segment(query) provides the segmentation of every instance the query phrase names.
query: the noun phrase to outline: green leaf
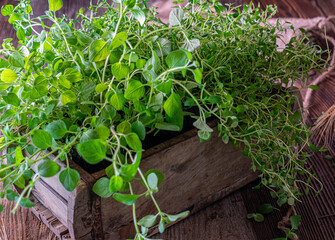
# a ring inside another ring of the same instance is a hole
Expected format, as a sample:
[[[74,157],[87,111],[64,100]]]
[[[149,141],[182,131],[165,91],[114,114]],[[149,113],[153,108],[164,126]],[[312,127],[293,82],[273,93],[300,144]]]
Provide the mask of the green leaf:
[[[43,160],[38,166],[38,174],[43,177],[51,177],[55,175],[59,172],[60,168],[60,166],[56,163],[54,161],[48,160]]]
[[[59,82],[61,85],[67,89],[71,89],[71,82],[66,78],[62,75],[60,76],[59,77]]]
[[[175,93],[172,93],[169,98],[168,98],[164,104],[164,108],[166,115],[166,117],[167,121],[178,126],[181,130],[183,127],[183,121],[184,119],[182,105],[179,95]]]
[[[147,61],[144,59],[137,59],[136,64],[136,68],[140,69],[144,69],[143,68],[146,64]]]
[[[25,63],[23,58],[19,52],[12,52],[8,60],[11,65],[15,67],[22,68],[24,67],[24,63]]]
[[[69,168],[67,168],[60,172],[59,176],[59,180],[67,191],[71,192],[72,191],[75,189],[80,179],[80,174],[76,170]]]
[[[161,83],[156,87],[157,89],[158,90],[168,95],[169,94],[171,93],[172,89],[172,80],[167,80],[169,81],[165,81]]]
[[[313,90],[320,90],[321,88],[319,86],[315,85],[310,85],[307,87]]]
[[[202,118],[200,118],[194,122],[193,125],[195,127],[200,130],[206,131],[209,132],[213,132],[213,129],[208,126],[205,121],[202,120]]]
[[[125,103],[125,99],[122,93],[117,93],[113,95],[112,96],[109,101],[110,103],[117,111],[122,110]]]
[[[156,221],[157,215],[148,215],[144,217],[138,221],[138,225],[144,227],[148,228],[152,227],[155,223]]]
[[[264,216],[262,214],[258,213],[256,213],[256,215],[255,213],[253,217],[256,222],[263,222],[264,220]]]
[[[189,60],[187,54],[182,50],[177,50],[168,54],[168,55],[165,60],[168,66],[168,67],[172,69],[172,68],[181,67],[185,66]]]
[[[120,174],[124,180],[124,181],[129,182],[131,182],[135,176],[138,170],[138,164],[130,164],[125,166],[124,166],[120,168]]]
[[[107,43],[102,40],[96,40],[92,42],[89,48],[89,61],[92,62],[97,62],[105,60],[108,56],[110,52],[108,48],[108,47]]]
[[[46,126],[45,130],[50,133],[53,138],[57,140],[63,138],[67,132],[68,132],[67,127],[64,121],[62,120],[56,120],[47,125],[47,128]]]
[[[108,127],[102,125],[95,128],[97,129],[94,130],[98,136],[100,138],[98,139],[106,140],[108,139],[110,135],[110,131]]]
[[[7,200],[10,201],[14,201],[15,199],[19,197],[18,193],[14,192],[16,191],[11,190],[7,190],[6,195]]]
[[[72,68],[67,68],[66,70],[65,68],[64,76],[66,79],[72,83],[74,83],[80,81],[83,77],[81,73],[77,70]]]
[[[132,132],[136,133],[142,141],[143,140],[144,140],[146,135],[146,131],[145,127],[141,121],[137,121],[133,123],[131,127]]]
[[[140,24],[142,26],[144,25],[146,17],[144,12],[142,10],[136,9],[132,9],[132,14],[134,17]]]
[[[114,199],[124,204],[129,205],[133,205],[136,201],[139,196],[139,195],[123,194],[119,193],[115,193],[113,196]]]
[[[291,216],[290,219],[291,225],[294,230],[298,230],[301,219],[301,216],[299,215],[294,215],[296,216]]]
[[[226,144],[228,144],[229,140],[229,136],[226,134],[224,134],[223,138],[222,136],[222,141]]]
[[[183,19],[184,15],[184,14],[183,10],[179,8],[177,8],[173,9],[170,13],[169,18],[169,22],[171,26],[181,26],[181,23]]]
[[[145,176],[144,176],[147,181],[148,181],[148,176],[153,173],[156,175],[157,179],[157,183],[156,187],[160,185],[163,181],[164,179],[164,175],[162,173],[155,169],[152,169],[148,170],[145,174]]]
[[[165,225],[164,220],[161,220],[158,226],[159,232],[162,233],[165,231]]]
[[[4,124],[3,123],[11,121],[15,116],[16,115],[16,111],[12,109],[9,109],[7,110],[1,115],[0,120],[0,124]]]
[[[112,193],[109,189],[109,185],[110,181],[108,178],[104,177],[102,177],[94,184],[92,189],[94,193],[103,198],[107,198],[113,195],[113,191]]]
[[[129,122],[125,121],[122,122],[118,125],[116,131],[117,129],[117,133],[127,134],[131,132],[131,126]]]
[[[52,143],[52,137],[50,133],[46,131],[39,129],[38,130],[34,130],[34,131],[30,133],[32,139],[32,143],[38,148],[42,149],[43,150],[48,149],[46,148],[51,147]]]
[[[182,48],[183,48],[189,51],[190,52],[192,52],[199,47],[200,47],[201,43],[200,40],[196,39],[188,40],[187,38],[185,42],[182,46]]]
[[[269,213],[273,212],[274,209],[272,205],[270,204],[263,204],[257,208],[257,212],[263,214],[271,214]]]
[[[75,93],[71,90],[68,90],[64,92],[61,96],[61,101],[64,105],[71,104],[75,104],[77,101],[77,97]]]
[[[114,37],[113,41],[112,41],[110,46],[112,50],[116,49],[117,48],[123,44],[124,44],[128,37],[128,33],[124,32],[120,32]]]
[[[13,5],[4,5],[1,9],[1,14],[4,16],[8,16],[12,14],[14,9]]]
[[[93,164],[99,163],[101,161],[105,158],[106,158],[106,147],[101,140],[100,140],[94,139],[96,140],[90,140],[79,144],[77,148],[79,153],[81,154],[81,155],[88,163]]]
[[[101,116],[101,117],[107,120],[111,120],[115,118],[117,113],[115,109],[113,109],[115,108],[109,105],[107,105],[102,109]]]
[[[211,132],[210,132],[203,130],[199,130],[198,133],[199,139],[200,137],[201,142],[204,141],[206,141],[210,139],[211,137]]]
[[[30,98],[35,99],[41,98],[42,97],[48,94],[48,85],[49,83],[47,79],[43,76],[40,76],[36,77],[34,82],[34,86],[30,93]]]
[[[21,147],[19,145],[17,148],[16,146],[15,155],[15,161],[17,167],[22,161],[23,159],[24,161],[24,158]]]
[[[185,211],[176,215],[167,215],[168,219],[173,222],[181,218],[185,218],[186,217],[189,215],[190,211]]]
[[[101,93],[105,91],[108,87],[106,84],[102,83],[101,83],[99,84],[95,87],[96,94],[97,93]]]
[[[147,180],[148,184],[151,189],[156,189],[158,185],[158,178],[154,172],[150,173],[147,177]]]
[[[119,62],[112,64],[112,73],[117,80],[120,80],[126,78],[130,71],[127,65],[126,64],[118,63]]]
[[[180,131],[181,129],[180,127],[174,124],[162,122],[161,123],[157,123],[155,127],[158,129],[169,131]]]
[[[197,83],[201,84],[202,82],[202,71],[201,73],[200,69],[194,69],[196,70],[192,70],[193,75],[194,73],[194,78]]]
[[[23,29],[23,28],[20,27],[20,29],[19,27],[16,33],[17,36],[19,40],[24,40],[25,38],[25,33]]]
[[[15,93],[8,93],[8,95],[4,96],[3,95],[3,100],[8,104],[10,104],[17,107],[20,105],[20,100]]]
[[[49,4],[49,10],[54,12],[60,10],[62,8],[63,4],[62,0],[48,0]]]
[[[126,139],[127,143],[133,150],[137,151],[141,151],[142,149],[142,143],[139,138],[137,134],[135,133],[130,133],[126,135]]]
[[[120,191],[123,185],[123,181],[122,177],[114,175],[114,176],[111,177],[109,184],[109,191],[111,192],[115,192]]]
[[[1,81],[5,83],[13,83],[17,78],[18,77],[16,73],[10,69],[6,69],[2,71],[1,76]]]
[[[131,80],[125,92],[125,98],[130,100],[137,99],[138,99],[144,96],[145,92],[145,89],[143,85],[140,81],[136,80]]]
[[[138,0],[123,0],[124,6],[125,6],[129,9],[133,8],[135,5],[137,1]]]
[[[29,198],[30,197],[26,197],[22,199],[21,200],[19,204],[20,206],[26,208],[30,208],[36,206],[36,204],[32,202]]]

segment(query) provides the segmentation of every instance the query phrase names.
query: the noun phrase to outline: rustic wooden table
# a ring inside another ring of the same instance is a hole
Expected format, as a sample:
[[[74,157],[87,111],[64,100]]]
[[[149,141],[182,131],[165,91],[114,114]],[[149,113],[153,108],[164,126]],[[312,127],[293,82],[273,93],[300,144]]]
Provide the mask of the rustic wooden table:
[[[282,232],[277,229],[277,223],[285,213],[285,208],[281,212],[276,211],[266,218],[263,223],[255,223],[246,219],[246,214],[255,211],[260,204],[274,202],[266,190],[252,190],[253,183],[208,207],[171,228],[166,230],[166,232],[154,237],[172,240],[196,240],[205,239],[216,240],[220,239],[239,240],[249,240],[253,239],[266,240],[284,236]],[[323,240],[335,238],[335,229],[334,205],[335,197],[335,170],[331,167],[331,163],[316,159],[314,168],[324,181],[324,190],[316,199],[312,194],[303,198],[303,204],[298,205],[297,209],[303,220],[299,233],[300,239]],[[55,235],[28,210],[21,208],[16,215],[11,214],[12,203],[2,200],[6,210],[1,214],[0,223],[0,240],[46,240],[57,239]],[[259,1],[263,7],[268,4],[277,4],[279,11],[277,17],[296,17],[307,18],[321,16],[335,15],[335,0],[254,0],[256,5]],[[87,5],[89,1],[85,0],[63,0],[64,4],[63,10],[68,16],[72,16],[78,9]],[[15,36],[14,32],[5,17],[0,17],[0,42],[4,37]],[[48,6],[47,0],[31,0],[36,14],[42,14]],[[162,14],[169,13],[167,1],[161,1],[156,4],[164,7]],[[14,0],[2,0],[0,5],[13,4]],[[229,1],[223,2],[234,2],[239,4],[245,0]]]

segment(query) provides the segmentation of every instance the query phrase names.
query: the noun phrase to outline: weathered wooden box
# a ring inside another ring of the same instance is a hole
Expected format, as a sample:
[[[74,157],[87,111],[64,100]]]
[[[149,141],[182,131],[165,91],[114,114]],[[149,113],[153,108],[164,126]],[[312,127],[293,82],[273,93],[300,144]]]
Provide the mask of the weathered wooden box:
[[[224,144],[215,131],[210,141],[200,142],[195,128],[145,151],[140,166],[141,170],[146,171],[153,168],[162,172],[166,176],[163,182],[159,187],[159,192],[155,194],[156,199],[163,211],[172,215],[188,209],[192,214],[256,179],[258,175],[250,169],[251,161],[242,155],[241,151],[230,144]],[[130,238],[134,236],[131,207],[123,205],[112,198],[101,198],[95,195],[91,189],[96,180],[106,175],[104,169],[91,175],[74,163],[70,166],[80,172],[81,180],[73,192],[66,191],[58,180],[58,175],[51,178],[40,179],[36,184],[33,191],[33,198],[37,204],[32,210],[60,239],[111,239],[115,240]],[[156,209],[150,199],[140,197],[136,203],[136,211],[139,218],[149,214],[155,214]],[[65,167],[63,162],[58,161],[59,165]]]

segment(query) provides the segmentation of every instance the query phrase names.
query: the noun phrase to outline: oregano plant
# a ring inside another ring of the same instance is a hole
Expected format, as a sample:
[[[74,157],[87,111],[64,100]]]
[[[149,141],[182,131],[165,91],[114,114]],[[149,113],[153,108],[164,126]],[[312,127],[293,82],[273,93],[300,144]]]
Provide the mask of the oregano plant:
[[[147,8],[147,0],[116,0],[111,4],[104,0],[98,0],[96,4],[90,6],[88,15],[81,8],[76,19],[69,19],[57,12],[63,5],[62,0],[49,0],[49,9],[43,16],[33,17],[29,0],[21,0],[16,6],[8,5],[2,7],[1,12],[17,32],[19,47],[14,47],[11,39],[5,39],[0,50],[4,57],[0,62],[0,102],[2,134],[0,150],[7,150],[1,158],[0,176],[3,183],[1,197],[16,202],[13,212],[20,206],[29,207],[35,206],[29,199],[35,182],[42,177],[51,177],[59,173],[59,180],[67,191],[74,190],[80,178],[79,173],[70,167],[69,158],[71,151],[77,151],[84,160],[91,164],[107,161],[106,176],[98,180],[92,190],[101,197],[111,197],[133,208],[133,218],[136,231],[135,239],[147,239],[148,229],[157,224],[160,232],[165,231],[165,225],[187,216],[188,212],[173,215],[163,212],[154,197],[164,179],[164,173],[152,169],[145,173],[141,171],[142,144],[148,134],[154,134],[160,131],[183,131],[186,115],[191,117],[194,127],[198,129],[199,141],[220,137],[224,143],[231,143],[242,150],[244,154],[252,160],[252,169],[260,172],[261,183],[270,189],[280,205],[287,203],[294,206],[301,192],[295,183],[297,174],[305,174],[308,179],[304,184],[309,188],[310,179],[315,176],[304,166],[309,155],[307,149],[320,150],[308,143],[310,132],[300,119],[300,110],[293,110],[292,105],[299,100],[293,87],[295,81],[303,81],[310,70],[323,68],[326,63],[321,57],[322,50],[311,43],[305,35],[292,38],[284,49],[278,50],[276,41],[280,41],[280,34],[286,30],[279,22],[273,26],[266,21],[276,13],[276,6],[268,6],[264,11],[252,4],[241,7],[224,6],[217,1],[193,0],[182,7],[182,1],[176,1],[166,24],[159,19],[155,8]],[[156,214],[137,219],[136,212],[136,200],[145,196],[150,198],[156,207]],[[142,192],[134,192],[133,181],[140,181],[146,190]],[[218,137],[208,124],[213,118],[217,123]],[[67,167],[62,171],[55,160],[65,161]],[[13,185],[21,189],[20,195],[10,189]],[[31,169],[37,164],[37,172]]]

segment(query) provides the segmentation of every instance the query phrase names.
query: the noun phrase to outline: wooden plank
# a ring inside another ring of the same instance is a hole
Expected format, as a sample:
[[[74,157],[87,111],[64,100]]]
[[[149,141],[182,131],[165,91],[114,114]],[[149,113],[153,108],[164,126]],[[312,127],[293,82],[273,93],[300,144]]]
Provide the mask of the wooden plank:
[[[153,237],[153,239],[162,239],[185,240],[189,239],[196,240],[210,239],[211,240],[221,239],[228,240],[254,240],[258,239],[255,234],[251,222],[246,217],[247,212],[243,202],[242,195],[238,192],[236,192],[209,206],[201,211],[173,226],[173,228],[169,228],[162,234],[158,234]]]
[[[200,143],[198,136],[192,137],[152,155],[142,160],[141,164],[141,168],[144,172],[152,168],[156,169],[165,174],[165,179],[155,197],[164,212],[174,214],[188,209],[194,213],[254,180],[257,176],[250,168],[250,160],[244,157],[241,152],[230,144],[225,145],[219,138],[215,137],[218,133],[214,131],[212,140]],[[120,228],[128,225],[132,221],[131,210],[129,207],[117,202],[112,198],[102,199],[102,209],[103,227],[106,239],[123,239],[131,237],[131,231],[124,235],[124,231],[118,232]],[[154,204],[149,199],[143,198],[139,198],[136,204],[137,209],[136,211],[139,218],[143,217],[144,215],[156,213]],[[134,185],[135,192],[143,192],[143,186]]]

